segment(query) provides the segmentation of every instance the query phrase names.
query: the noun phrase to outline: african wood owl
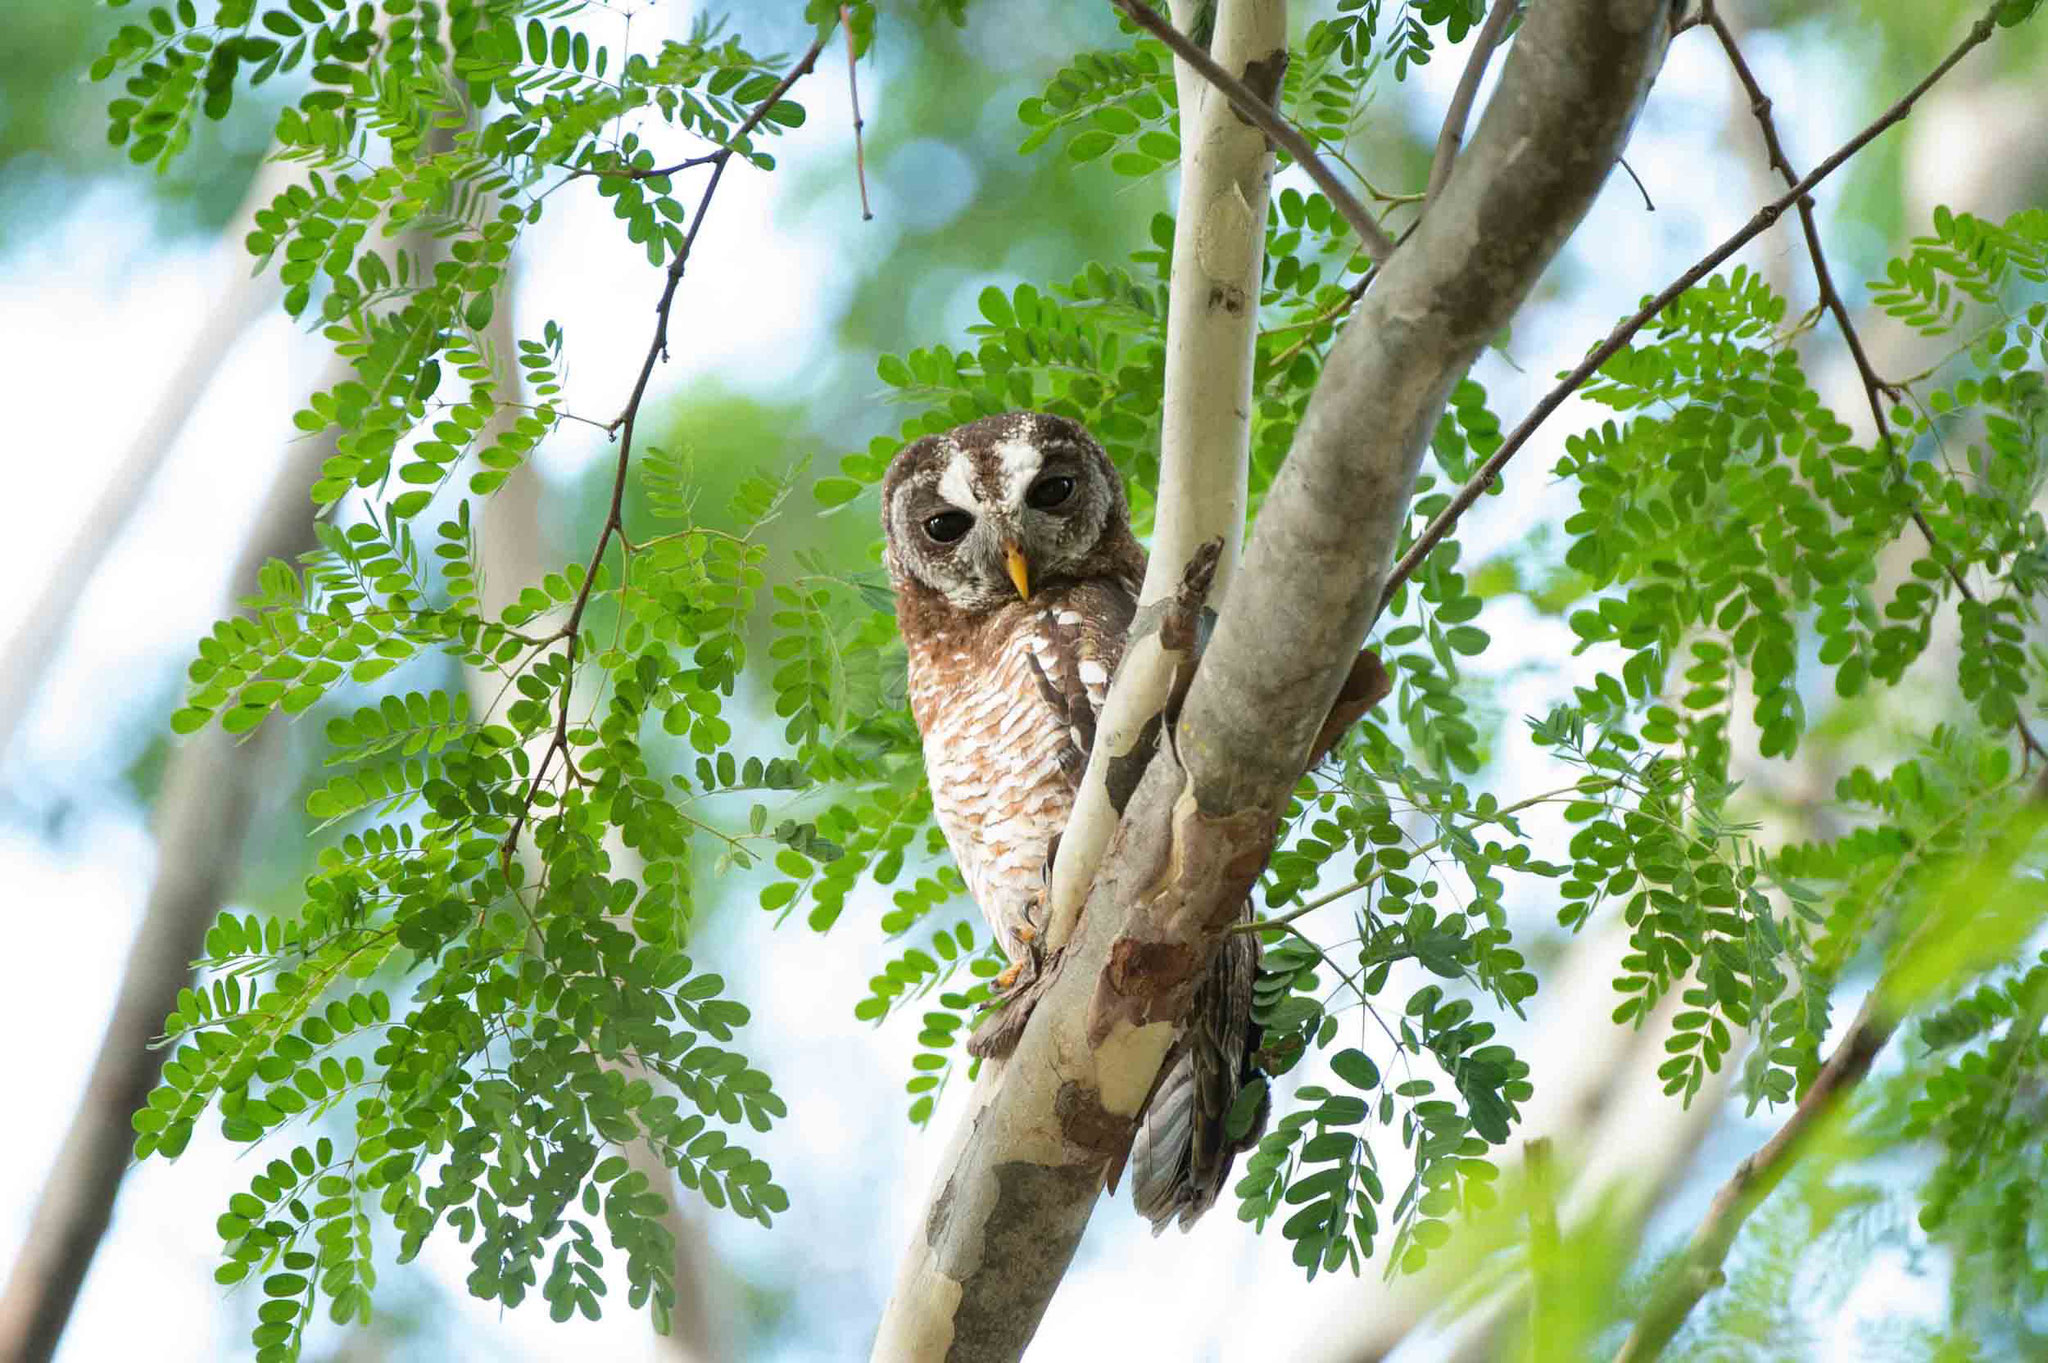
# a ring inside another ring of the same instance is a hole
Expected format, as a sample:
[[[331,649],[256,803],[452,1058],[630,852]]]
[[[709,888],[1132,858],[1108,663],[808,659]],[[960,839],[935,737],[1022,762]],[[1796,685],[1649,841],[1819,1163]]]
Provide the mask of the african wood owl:
[[[908,655],[909,697],[920,732],[935,813],[972,895],[1013,963],[1026,960],[1039,930],[1045,867],[1070,812],[1093,742],[1096,721],[1133,620],[1148,558],[1131,530],[1125,490],[1105,451],[1078,424],[1052,414],[1014,412],[981,419],[908,445],[892,460],[882,488],[886,559]],[[1253,936],[1232,933],[1196,992],[1191,1017],[1141,1120],[1129,1161],[1135,1207],[1160,1229],[1177,1217],[1185,1227],[1215,1201],[1237,1152],[1259,1133],[1232,1141],[1226,1117],[1249,1075],[1256,1038],[1250,1007],[1259,949]]]

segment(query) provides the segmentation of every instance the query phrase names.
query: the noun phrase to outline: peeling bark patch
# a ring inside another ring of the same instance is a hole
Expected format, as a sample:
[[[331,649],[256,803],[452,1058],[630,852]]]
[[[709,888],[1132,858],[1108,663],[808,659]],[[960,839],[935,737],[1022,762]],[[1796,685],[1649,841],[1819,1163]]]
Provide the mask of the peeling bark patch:
[[[1003,1265],[1001,1272],[978,1272],[969,1276],[955,1314],[953,1339],[944,1357],[951,1363],[1017,1358],[1030,1340],[1072,1257],[1100,1186],[1101,1171],[1093,1161],[1074,1166],[1049,1166],[1016,1159],[995,1166],[996,1199],[982,1225],[982,1263]]]
[[[926,1230],[926,1244],[935,1248],[941,1244],[948,1228],[955,1191],[956,1173],[949,1177],[935,1200],[928,1216]]]
[[[1273,105],[1289,60],[1289,54],[1285,48],[1275,50],[1266,57],[1248,62],[1242,76],[1243,83],[1267,105]],[[1240,123],[1253,126],[1233,105],[1232,111]]]
[[[1195,950],[1182,943],[1143,942],[1131,937],[1123,937],[1113,943],[1106,973],[1109,983],[1117,992],[1127,995],[1140,993],[1157,994],[1170,990],[1188,980],[1194,972],[1197,963]]]
[[[1054,1101],[1054,1111],[1064,1137],[1070,1144],[1105,1158],[1113,1159],[1128,1149],[1135,1124],[1129,1119],[1110,1113],[1101,1103],[1099,1093],[1091,1087],[1070,1080],[1062,1083]]]
[[[1180,942],[1143,941],[1126,935],[1113,943],[1089,1006],[1087,1033],[1089,1046],[1099,1049],[1119,1023],[1138,1029],[1160,1022],[1172,1022],[1184,1016],[1192,996],[1194,978],[1203,961],[1202,953],[1193,945]]]

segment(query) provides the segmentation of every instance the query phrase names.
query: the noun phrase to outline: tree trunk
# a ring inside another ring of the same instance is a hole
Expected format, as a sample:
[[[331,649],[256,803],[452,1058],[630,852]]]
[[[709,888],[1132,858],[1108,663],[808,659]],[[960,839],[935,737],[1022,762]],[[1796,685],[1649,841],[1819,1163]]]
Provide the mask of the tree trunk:
[[[1160,480],[1150,557],[1140,605],[1164,602],[1179,588],[1184,567],[1205,542],[1223,540],[1210,601],[1219,601],[1236,567],[1245,519],[1252,395],[1266,222],[1275,157],[1263,136],[1183,61],[1175,64],[1184,154],[1171,271],[1161,437]],[[1052,951],[1064,947],[1119,816],[1109,794],[1109,768],[1137,751],[1166,702],[1175,668],[1151,624],[1136,626],[1097,724],[1098,738],[1056,854],[1046,944]],[[1222,67],[1270,95],[1285,69],[1286,0],[1223,0],[1217,5],[1210,54]],[[1201,5],[1181,0],[1173,6],[1176,26],[1190,30]]]
[[[1127,1149],[1139,1113],[1220,937],[1269,856],[1277,820],[1374,618],[1408,509],[1417,467],[1452,386],[1525,297],[1606,181],[1661,62],[1673,17],[1669,0],[1549,0],[1531,11],[1471,144],[1409,242],[1392,257],[1342,332],[1271,492],[1170,744],[1161,744],[1129,802],[1065,953],[1008,1063],[985,1069],[908,1250],[874,1348],[876,1359],[1015,1359],[1027,1345],[1068,1264],[1107,1172]]]

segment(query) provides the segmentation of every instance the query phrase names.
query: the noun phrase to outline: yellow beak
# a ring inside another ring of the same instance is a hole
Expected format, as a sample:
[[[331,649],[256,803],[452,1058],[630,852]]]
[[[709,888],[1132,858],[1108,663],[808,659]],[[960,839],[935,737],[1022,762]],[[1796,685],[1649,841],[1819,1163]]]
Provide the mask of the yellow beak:
[[[1021,600],[1029,600],[1030,590],[1028,563],[1021,549],[1014,543],[1006,542],[1003,547],[1008,575],[1016,588]]]

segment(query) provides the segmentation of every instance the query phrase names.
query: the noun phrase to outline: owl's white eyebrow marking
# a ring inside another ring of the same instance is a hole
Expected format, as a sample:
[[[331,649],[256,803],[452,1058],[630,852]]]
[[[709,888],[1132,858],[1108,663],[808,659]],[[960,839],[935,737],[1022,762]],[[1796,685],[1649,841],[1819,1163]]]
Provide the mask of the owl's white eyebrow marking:
[[[1018,500],[1018,496],[1012,496],[1013,490],[1019,490],[1043,465],[1043,450],[1023,438],[1011,438],[999,443],[993,448],[1000,462],[1003,493],[1006,501]]]
[[[937,485],[937,492],[949,505],[963,509],[977,508],[978,503],[971,489],[969,479],[970,456],[963,450],[955,448],[951,452]]]

